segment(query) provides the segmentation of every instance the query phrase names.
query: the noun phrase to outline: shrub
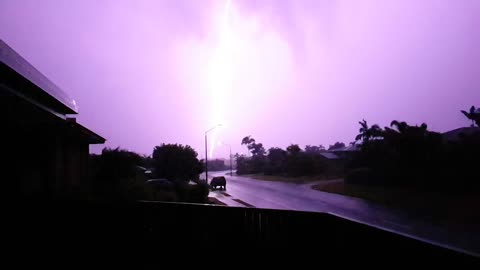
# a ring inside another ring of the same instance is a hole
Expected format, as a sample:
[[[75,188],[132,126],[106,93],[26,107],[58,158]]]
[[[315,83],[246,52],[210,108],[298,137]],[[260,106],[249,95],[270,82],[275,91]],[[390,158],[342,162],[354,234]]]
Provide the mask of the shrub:
[[[188,202],[189,200],[190,185],[185,181],[174,181],[174,189],[177,196],[178,201],[183,202]]]
[[[198,183],[194,185],[190,185],[189,195],[189,199],[188,202],[195,203],[207,203],[208,199],[209,192],[209,188],[208,184],[204,183]]]

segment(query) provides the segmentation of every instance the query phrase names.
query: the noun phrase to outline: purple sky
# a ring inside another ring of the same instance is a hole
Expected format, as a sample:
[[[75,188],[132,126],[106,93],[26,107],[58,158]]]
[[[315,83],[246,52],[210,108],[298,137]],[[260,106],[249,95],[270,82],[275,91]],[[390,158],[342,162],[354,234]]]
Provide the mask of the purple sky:
[[[226,0],[176,0],[126,1],[0,0],[0,37],[60,87],[74,98],[79,106],[78,121],[108,139],[105,146],[125,148],[145,154],[151,154],[153,147],[162,143],[179,143],[192,145],[203,158],[203,132],[220,121],[226,124],[215,134],[216,140],[231,144],[233,152],[246,152],[240,143],[243,136],[251,135],[267,147],[276,146],[284,147],[291,143],[328,145],[338,141],[351,142],[358,131],[358,121],[364,118],[371,124],[388,125],[392,119],[403,120],[413,124],[426,122],[431,130],[444,131],[470,124],[458,111],[480,103],[480,0],[361,0],[342,1],[300,0],[232,0],[228,20],[223,20]],[[214,156],[226,156],[227,147],[217,146]],[[91,147],[91,151],[98,152],[103,146]]]

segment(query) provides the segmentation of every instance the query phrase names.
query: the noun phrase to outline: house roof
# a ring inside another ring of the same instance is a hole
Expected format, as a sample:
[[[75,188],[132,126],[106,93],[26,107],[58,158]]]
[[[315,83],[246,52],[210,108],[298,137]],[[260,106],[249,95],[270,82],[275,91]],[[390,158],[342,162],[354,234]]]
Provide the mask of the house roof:
[[[100,144],[105,142],[104,138],[78,123],[74,119],[66,116],[68,114],[77,114],[78,110],[75,101],[59,88],[4,42],[0,39],[0,90],[4,91],[3,96],[5,104],[15,108],[9,108],[11,112],[17,112],[11,116],[15,119],[22,119],[16,122],[32,124],[33,119],[45,121],[48,120],[53,123],[58,127],[65,128],[71,134],[84,139],[90,144]],[[50,116],[56,117],[45,117],[45,113]]]
[[[346,146],[338,149],[330,150],[332,152],[351,152],[358,151],[360,150],[358,146],[356,145],[348,145],[350,146]]]
[[[84,126],[78,123],[74,122],[75,123],[69,123],[71,127],[78,131],[87,141],[90,144],[101,144],[105,143],[106,139],[102,137],[94,132],[90,130]]]
[[[458,141],[460,140],[462,135],[467,135],[480,134],[480,127],[461,127],[463,128],[459,128],[449,131],[448,131],[442,134],[443,139],[447,141]]]
[[[328,159],[334,160],[332,159],[339,159],[339,158],[336,154],[329,152],[322,152],[319,154]]]
[[[57,112],[63,114],[74,114],[78,113],[78,109],[74,99],[69,96],[34,67],[13,49],[0,39],[0,70],[2,74],[0,82],[9,85],[20,93],[19,94],[32,99]],[[25,79],[31,84],[25,83]]]

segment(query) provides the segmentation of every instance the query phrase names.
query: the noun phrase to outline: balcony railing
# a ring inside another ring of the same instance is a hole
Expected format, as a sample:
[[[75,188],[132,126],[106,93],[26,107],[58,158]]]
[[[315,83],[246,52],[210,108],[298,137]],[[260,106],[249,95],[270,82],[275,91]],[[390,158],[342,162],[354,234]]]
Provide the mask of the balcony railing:
[[[439,260],[461,260],[475,259],[470,255],[341,218],[330,214],[292,211],[172,203],[142,202],[131,204],[104,204],[61,202],[54,203],[25,204],[11,213],[7,223],[11,225],[14,239],[39,243],[47,243],[59,246],[112,246],[117,248],[134,249],[152,247],[156,249],[181,247],[190,250],[232,247],[283,249],[312,249],[320,254],[341,254],[346,255],[369,254],[373,256],[384,254],[401,259],[412,258]]]

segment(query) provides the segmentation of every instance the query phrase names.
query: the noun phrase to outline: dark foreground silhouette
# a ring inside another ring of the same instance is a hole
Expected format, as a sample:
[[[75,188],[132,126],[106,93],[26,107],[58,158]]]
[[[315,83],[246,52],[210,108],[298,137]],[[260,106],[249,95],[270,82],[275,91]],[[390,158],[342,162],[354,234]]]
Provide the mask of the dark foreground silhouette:
[[[64,249],[69,251],[100,248],[109,251],[128,250],[131,255],[138,253],[145,254],[149,251],[154,251],[158,255],[161,249],[190,251],[203,249],[220,248],[227,243],[240,247],[250,248],[287,249],[312,249],[326,258],[332,255],[349,256],[353,255],[380,256],[399,260],[412,259],[443,261],[449,260],[460,261],[474,260],[472,256],[354,222],[328,214],[290,211],[169,203],[96,204],[64,201],[21,205],[16,210],[7,214],[9,237],[8,242],[28,244],[28,249],[42,247],[42,251]],[[162,264],[161,260],[157,260],[156,264]]]

